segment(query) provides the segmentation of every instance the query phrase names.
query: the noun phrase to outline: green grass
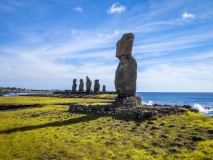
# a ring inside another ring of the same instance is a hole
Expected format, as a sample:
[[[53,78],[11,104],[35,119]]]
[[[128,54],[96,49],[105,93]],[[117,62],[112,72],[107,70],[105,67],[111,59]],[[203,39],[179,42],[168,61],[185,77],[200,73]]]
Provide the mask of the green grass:
[[[90,98],[83,98],[85,99],[79,98],[68,98],[52,97],[48,97],[30,96],[15,96],[13,97],[0,97],[0,104],[44,104],[48,105],[53,104],[59,104],[76,103],[108,103],[112,101],[113,100],[107,99],[102,97],[101,99],[92,97]],[[104,96],[103,94],[102,96]]]
[[[141,122],[119,120],[111,116],[106,116],[100,115],[72,113],[68,112],[69,105],[56,105],[60,103],[82,102],[85,103],[107,102],[107,99],[94,99],[66,98],[42,97],[0,97],[0,104],[47,104],[41,108],[32,108],[10,111],[0,111],[0,160],[30,160],[34,159],[38,160],[57,159],[90,159],[129,159],[138,160],[145,159],[149,160],[156,159],[174,159],[211,160],[213,156],[213,135],[208,132],[208,130],[213,130],[213,118],[209,118],[197,113],[188,112],[182,115],[174,115],[156,119],[151,121],[149,120]],[[180,142],[182,145],[174,145],[174,142]]]

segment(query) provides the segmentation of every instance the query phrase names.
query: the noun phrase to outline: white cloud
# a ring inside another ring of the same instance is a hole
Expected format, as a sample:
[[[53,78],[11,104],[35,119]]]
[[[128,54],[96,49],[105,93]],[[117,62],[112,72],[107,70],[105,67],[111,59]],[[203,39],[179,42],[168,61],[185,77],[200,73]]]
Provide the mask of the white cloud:
[[[73,8],[74,11],[81,12],[83,11],[83,9],[79,7],[75,7],[77,8]]]
[[[195,92],[198,90],[204,92],[210,90],[207,88],[212,88],[213,86],[212,80],[213,76],[212,75],[213,67],[209,67],[209,65],[203,64],[201,64],[197,65],[197,64],[189,66],[187,65],[158,64],[154,66],[148,66],[150,67],[142,72],[138,72],[137,86],[137,90],[140,91],[159,91],[170,92],[174,91],[179,92],[184,91],[191,92]]]
[[[84,34],[85,32],[86,31],[81,31],[77,29],[71,29],[71,34],[73,35],[80,34]]]
[[[118,6],[119,4],[120,3],[115,3],[108,9],[107,13],[111,14],[124,12],[126,9],[126,7],[122,5]]]
[[[194,18],[194,14],[192,14],[187,12],[186,12],[182,14],[182,17],[183,19]]]
[[[98,33],[97,36],[101,38],[105,38],[109,39],[114,38],[120,34],[122,33],[126,33],[128,31],[122,31],[116,30],[112,33],[105,33],[107,34],[103,33]]]

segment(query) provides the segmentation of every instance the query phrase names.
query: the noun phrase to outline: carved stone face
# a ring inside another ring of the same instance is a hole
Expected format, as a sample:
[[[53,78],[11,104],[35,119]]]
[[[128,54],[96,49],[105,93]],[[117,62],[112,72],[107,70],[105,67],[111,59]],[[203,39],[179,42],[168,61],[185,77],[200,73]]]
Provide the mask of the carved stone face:
[[[73,84],[76,84],[76,79],[73,79]]]
[[[131,55],[133,44],[134,38],[134,34],[130,33],[127,33],[123,35],[121,39],[117,42],[116,47],[117,47],[116,50],[116,58],[117,56],[120,60],[121,56],[127,55]]]
[[[83,79],[80,79],[80,82],[83,82]]]
[[[95,80],[95,84],[98,84],[99,82],[99,80]]]
[[[90,81],[89,77],[87,75],[86,80],[89,81]]]

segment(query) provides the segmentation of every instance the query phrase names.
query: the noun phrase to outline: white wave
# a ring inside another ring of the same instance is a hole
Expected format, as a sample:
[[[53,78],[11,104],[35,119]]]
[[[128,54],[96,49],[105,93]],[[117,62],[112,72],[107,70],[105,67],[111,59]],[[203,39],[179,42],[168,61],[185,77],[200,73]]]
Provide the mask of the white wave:
[[[209,111],[213,111],[212,110],[211,108],[210,110],[203,107],[202,105],[196,103],[192,106],[194,109],[198,109],[200,113],[202,113],[208,115]]]
[[[149,102],[142,101],[143,106],[144,105],[147,105],[152,106],[153,105],[153,101],[147,101]]]

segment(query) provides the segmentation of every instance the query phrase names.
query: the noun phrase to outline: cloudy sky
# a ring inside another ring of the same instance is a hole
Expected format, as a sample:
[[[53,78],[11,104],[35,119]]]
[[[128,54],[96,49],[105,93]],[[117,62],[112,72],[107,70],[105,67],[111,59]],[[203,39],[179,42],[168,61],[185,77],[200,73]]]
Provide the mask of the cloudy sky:
[[[16,87],[34,89],[71,89],[73,78],[79,79],[82,78],[86,82],[86,76],[89,76],[93,83],[95,79],[99,79],[101,86],[105,84],[107,90],[115,90],[114,83],[115,71],[120,60],[115,57],[116,43],[124,33],[131,32],[135,34],[135,39],[132,53],[138,64],[137,91],[150,92],[150,91],[189,92],[213,92],[213,1],[209,0],[124,0],[117,1],[111,0],[100,0],[96,1],[90,0],[0,0],[0,87]]]

